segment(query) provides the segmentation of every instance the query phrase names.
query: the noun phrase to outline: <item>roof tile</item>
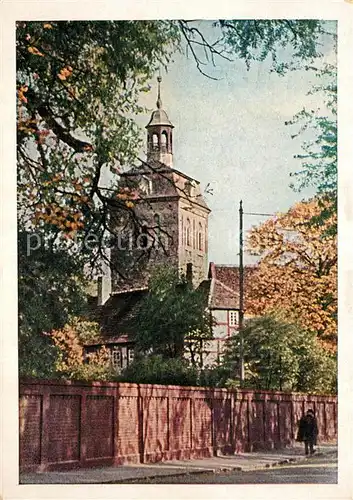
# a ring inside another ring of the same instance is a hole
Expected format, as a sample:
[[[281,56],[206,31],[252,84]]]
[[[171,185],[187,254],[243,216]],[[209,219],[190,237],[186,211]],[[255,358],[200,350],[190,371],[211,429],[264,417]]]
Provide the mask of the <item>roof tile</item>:
[[[239,309],[239,267],[230,265],[218,265],[210,262],[209,278],[213,279],[213,287],[211,287],[211,291],[210,306],[216,308],[235,309]],[[255,266],[244,266],[244,299],[246,303],[246,289],[250,279],[255,270]]]

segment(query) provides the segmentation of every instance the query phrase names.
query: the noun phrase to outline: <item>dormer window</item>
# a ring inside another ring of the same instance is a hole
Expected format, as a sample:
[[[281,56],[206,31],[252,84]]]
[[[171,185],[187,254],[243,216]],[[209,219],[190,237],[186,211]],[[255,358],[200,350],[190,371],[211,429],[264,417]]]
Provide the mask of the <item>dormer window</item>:
[[[187,195],[191,197],[195,197],[196,195],[196,187],[197,185],[195,181],[194,180],[190,180],[185,183],[185,191]]]
[[[151,195],[152,193],[152,180],[151,178],[146,176],[142,176],[142,178],[140,182],[140,188],[141,192],[145,195]]]

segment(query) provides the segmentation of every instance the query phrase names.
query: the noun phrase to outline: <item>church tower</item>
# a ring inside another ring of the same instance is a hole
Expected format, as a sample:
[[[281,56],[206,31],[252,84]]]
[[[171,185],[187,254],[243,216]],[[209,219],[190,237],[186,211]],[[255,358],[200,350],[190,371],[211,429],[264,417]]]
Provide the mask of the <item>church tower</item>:
[[[170,121],[166,113],[162,107],[162,103],[160,93],[160,85],[162,80],[160,76],[157,78],[158,82],[158,86],[157,109],[152,114],[149,122],[146,127],[147,131],[147,163],[150,161],[157,161],[169,167],[173,167],[172,136],[172,132],[174,127]]]
[[[121,175],[121,186],[127,186],[138,191],[139,195],[134,208],[135,217],[140,221],[140,234],[135,235],[128,251],[116,248],[112,248],[112,257],[115,261],[116,267],[122,269],[125,279],[112,269],[112,288],[113,292],[143,288],[147,286],[149,278],[157,265],[169,265],[191,280],[195,287],[208,276],[208,218],[210,211],[202,195],[199,182],[175,168],[173,164],[173,131],[174,127],[162,105],[161,94],[161,77],[158,77],[157,109],[153,111],[147,126],[147,151],[146,160],[140,165],[129,170]]]

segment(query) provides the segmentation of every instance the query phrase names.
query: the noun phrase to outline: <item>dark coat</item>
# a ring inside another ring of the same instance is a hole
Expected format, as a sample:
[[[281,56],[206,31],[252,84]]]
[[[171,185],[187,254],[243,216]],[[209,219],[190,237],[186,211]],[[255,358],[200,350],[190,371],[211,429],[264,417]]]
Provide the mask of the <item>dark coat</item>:
[[[318,430],[317,421],[315,417],[307,414],[300,419],[298,432],[297,441],[312,441],[316,445],[317,438],[318,434]]]

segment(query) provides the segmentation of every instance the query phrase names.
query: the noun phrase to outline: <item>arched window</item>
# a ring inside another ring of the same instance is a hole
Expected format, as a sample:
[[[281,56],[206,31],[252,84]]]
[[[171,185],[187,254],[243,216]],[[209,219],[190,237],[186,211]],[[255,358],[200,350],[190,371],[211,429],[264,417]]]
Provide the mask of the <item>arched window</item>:
[[[159,147],[159,139],[158,134],[154,133],[152,136],[152,143],[153,149],[158,149]]]
[[[141,249],[142,248],[146,248],[148,245],[148,230],[146,224],[145,224],[141,227],[141,231],[140,234],[138,238],[138,243]]]
[[[193,222],[193,232],[192,234],[193,248],[195,248],[196,250],[197,246],[197,240],[196,227],[196,223],[194,219]]]
[[[159,214],[155,214],[154,217],[154,221],[156,226],[159,227],[160,227],[160,216]]]
[[[198,249],[202,251],[203,251],[203,228],[201,223],[199,223],[198,238]]]
[[[189,219],[187,219],[186,222],[186,244],[187,246],[191,246],[191,224]]]
[[[166,150],[168,146],[168,136],[166,131],[163,131],[161,135],[161,145],[164,151],[165,150]]]

